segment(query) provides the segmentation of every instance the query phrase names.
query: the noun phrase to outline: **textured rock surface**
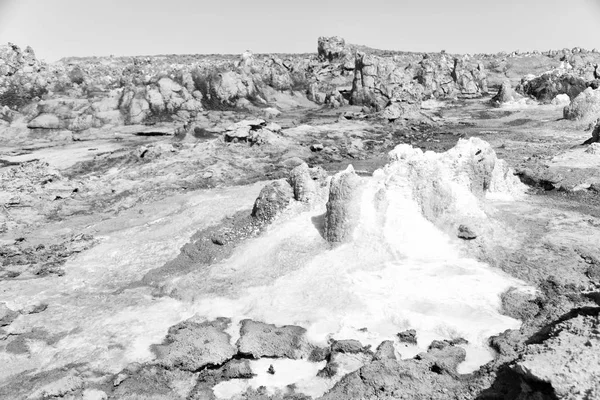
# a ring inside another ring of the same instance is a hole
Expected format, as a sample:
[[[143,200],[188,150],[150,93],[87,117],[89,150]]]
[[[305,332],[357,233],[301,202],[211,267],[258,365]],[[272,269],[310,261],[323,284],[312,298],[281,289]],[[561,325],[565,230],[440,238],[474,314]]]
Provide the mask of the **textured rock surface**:
[[[278,180],[267,185],[262,189],[254,204],[252,212],[252,216],[260,221],[269,222],[273,220],[289,203],[293,197],[293,193],[292,188],[286,180]]]
[[[132,370],[126,370],[119,374],[114,384],[115,387],[109,398],[111,399],[138,400],[144,399],[149,400],[156,400],[165,399],[182,400],[187,399],[196,384],[197,375],[187,371],[182,371],[179,369],[166,369],[159,366],[133,366]]]
[[[517,88],[517,91],[527,96],[530,96],[543,103],[550,103],[558,94],[567,94],[572,100],[587,88],[587,84],[585,79],[561,69],[555,70],[530,79],[525,78]]]
[[[336,60],[343,59],[351,54],[350,51],[346,46],[345,40],[343,38],[334,36],[335,37],[318,37],[318,54],[319,58],[323,60],[332,61]]]
[[[327,241],[337,243],[345,242],[351,240],[354,230],[359,222],[360,206],[359,199],[361,194],[359,188],[361,180],[350,165],[345,171],[337,173],[331,180],[329,196],[327,207],[325,229],[325,237]]]
[[[305,162],[295,167],[290,173],[289,180],[293,189],[294,197],[297,201],[307,202],[314,198],[316,194],[316,184],[311,175],[309,167]]]
[[[237,351],[230,343],[230,337],[225,331],[230,323],[228,319],[221,318],[214,321],[204,322],[196,322],[192,319],[183,322],[170,328],[164,343],[155,347],[159,363],[168,368],[177,368],[189,371],[196,371],[208,365],[219,365],[232,358]]]
[[[562,322],[552,327],[548,333],[548,338],[539,344],[529,345],[524,356],[516,364],[514,369],[528,380],[547,382],[551,385],[559,399],[592,399],[600,397],[600,325],[599,310],[595,309]]]
[[[308,358],[314,347],[308,343],[305,337],[306,330],[302,327],[289,325],[279,327],[274,325],[248,320],[241,321],[240,337],[237,343],[238,349],[241,354],[250,356],[254,358],[267,357],[283,357],[293,359],[304,359]]]

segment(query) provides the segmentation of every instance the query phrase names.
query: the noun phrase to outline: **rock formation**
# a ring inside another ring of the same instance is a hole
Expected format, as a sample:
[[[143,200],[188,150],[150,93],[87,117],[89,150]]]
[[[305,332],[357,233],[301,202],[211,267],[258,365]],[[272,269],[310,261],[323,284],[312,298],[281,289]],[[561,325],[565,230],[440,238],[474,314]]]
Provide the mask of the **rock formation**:
[[[318,56],[320,60],[327,61],[337,61],[341,60],[343,61],[351,56],[351,50],[347,47],[344,39],[340,37],[335,36],[333,37],[318,37]]]
[[[254,204],[252,212],[253,217],[265,222],[270,222],[283,210],[287,207],[293,197],[294,194],[290,185],[286,180],[278,180],[266,185],[261,191]]]
[[[196,322],[192,320],[185,321],[170,328],[164,343],[155,347],[159,363],[169,368],[178,368],[188,371],[197,371],[208,365],[216,365],[221,364],[233,357],[237,350],[230,343],[230,336],[224,331],[231,322],[222,318],[211,322]]]
[[[325,229],[325,237],[328,242],[339,243],[351,241],[354,230],[358,224],[360,216],[360,179],[350,165],[345,171],[337,173],[331,180],[329,196],[327,207]]]
[[[357,52],[351,94],[351,104],[368,106],[377,111],[383,111],[380,117],[392,120],[407,116],[420,109],[422,94],[422,88],[414,83],[405,70],[391,60],[360,52]]]
[[[314,347],[308,343],[305,337],[306,330],[298,326],[293,326],[289,325],[278,327],[274,325],[248,320],[241,321],[240,338],[237,342],[237,346],[240,354],[255,358],[268,357],[283,357],[293,359],[305,359],[309,357]]]
[[[586,80],[574,74],[563,69],[558,69],[543,74],[537,77],[528,77],[524,78],[516,90],[524,95],[529,96],[543,103],[550,103],[558,94],[566,94],[572,99],[578,96],[581,92],[585,90],[587,86]]]
[[[445,54],[435,57],[426,54],[420,62],[416,71],[416,77],[418,81],[423,87],[425,97],[432,98],[439,98],[450,97],[459,95],[474,96],[480,95],[488,92],[487,81],[487,75],[484,67],[482,63],[473,61],[467,57],[450,59]]]
[[[572,317],[561,322],[550,328],[546,338],[543,342],[531,344],[527,347],[526,354],[512,367],[528,381],[549,383],[558,399],[590,399],[600,397],[600,353],[598,349],[600,342],[599,330],[600,324],[598,309],[596,308]]]
[[[509,81],[504,81],[501,87],[496,95],[490,101],[492,105],[498,107],[504,104],[508,103],[512,103],[522,99],[522,96],[513,90],[511,86]]]

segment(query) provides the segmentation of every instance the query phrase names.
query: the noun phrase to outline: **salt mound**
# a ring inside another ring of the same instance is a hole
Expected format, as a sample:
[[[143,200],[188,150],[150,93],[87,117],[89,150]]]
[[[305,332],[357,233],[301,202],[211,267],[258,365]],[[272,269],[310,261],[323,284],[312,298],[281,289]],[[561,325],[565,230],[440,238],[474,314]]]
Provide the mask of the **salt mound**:
[[[485,219],[485,199],[512,200],[523,197],[526,188],[502,159],[498,159],[494,151],[488,143],[478,138],[471,138],[467,140],[460,139],[455,147],[444,153],[425,152],[407,145],[399,145],[389,153],[389,164],[374,173],[374,177],[379,183],[382,190],[402,192],[404,196],[410,196],[419,206],[421,214],[428,220],[435,223],[439,228],[447,228],[476,218]]]
[[[528,290],[524,284],[463,253],[456,237],[456,229],[465,219],[486,220],[486,200],[499,197],[506,200],[523,195],[525,188],[483,140],[473,138],[460,141],[454,149],[442,154],[421,151],[403,144],[390,152],[390,163],[368,178],[356,176],[350,168],[332,178],[333,194],[319,193],[310,206],[276,220],[260,236],[241,243],[228,260],[196,270],[165,285],[166,292],[193,303],[192,310],[206,320],[221,317],[231,318],[234,327],[245,318],[277,325],[295,325],[306,329],[307,338],[312,344],[325,345],[329,339],[355,339],[374,348],[386,340],[392,341],[405,358],[427,349],[433,339],[466,339],[469,343],[466,347],[467,360],[460,370],[471,371],[492,358],[487,342],[489,337],[505,330],[518,328],[520,322],[500,313],[500,294],[512,287]],[[395,334],[408,329],[416,329],[419,342],[411,349],[404,348]],[[231,328],[232,340],[236,340],[237,329]],[[329,244],[330,236],[335,236],[336,247]],[[454,235],[448,235],[446,227],[454,228]],[[472,242],[478,242],[485,231]]]

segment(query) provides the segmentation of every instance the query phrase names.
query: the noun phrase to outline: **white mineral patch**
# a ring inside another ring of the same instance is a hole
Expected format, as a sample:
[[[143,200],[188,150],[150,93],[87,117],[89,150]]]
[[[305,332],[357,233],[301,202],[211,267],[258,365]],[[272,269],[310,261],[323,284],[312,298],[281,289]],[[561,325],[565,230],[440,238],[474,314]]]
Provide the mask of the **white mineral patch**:
[[[306,385],[303,381],[308,381],[314,378],[320,369],[324,367],[327,362],[314,363],[302,360],[278,359],[271,359],[265,358],[250,362],[251,369],[256,376],[250,379],[236,379],[220,383],[213,388],[214,392],[218,399],[229,399],[245,392],[248,388],[256,389],[263,385],[269,394],[274,394],[278,392],[288,392],[287,385],[296,384],[300,390]],[[275,373],[271,374],[267,372],[271,364]]]

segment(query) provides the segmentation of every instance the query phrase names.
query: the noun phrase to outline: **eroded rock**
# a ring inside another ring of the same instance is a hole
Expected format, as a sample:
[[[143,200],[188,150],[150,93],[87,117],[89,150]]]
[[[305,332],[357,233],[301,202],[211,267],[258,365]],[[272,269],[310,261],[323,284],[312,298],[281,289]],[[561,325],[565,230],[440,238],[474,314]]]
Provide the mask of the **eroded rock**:
[[[237,343],[238,350],[241,354],[250,356],[254,358],[269,357],[283,357],[293,359],[305,359],[309,357],[314,347],[309,344],[305,337],[306,331],[303,327],[290,325],[282,326],[277,326],[247,319],[241,322],[240,337]]]
[[[273,220],[279,213],[287,207],[294,195],[292,188],[288,182],[282,179],[271,183],[265,186],[261,191],[254,204],[252,212],[252,216],[260,221],[269,222]]]
[[[289,181],[293,190],[295,200],[305,202],[307,202],[313,199],[316,193],[316,185],[311,176],[310,169],[306,163],[302,163],[294,168],[290,173],[289,177]]]
[[[504,104],[508,103],[512,103],[522,99],[522,96],[512,89],[510,81],[504,81],[501,87],[498,92],[491,100],[491,104],[498,107]]]
[[[553,327],[549,333],[548,338],[541,343],[529,345],[524,356],[515,364],[514,369],[528,380],[546,382],[552,385],[558,399],[592,399],[600,396],[600,321],[598,308],[562,322]]]
[[[329,198],[327,203],[327,207],[325,227],[325,237],[328,242],[339,243],[350,241],[354,231],[359,222],[360,210],[360,192],[359,187],[361,182],[360,178],[354,171],[351,165],[344,171],[340,172],[333,176],[330,186]]]
[[[231,322],[224,317],[213,321],[197,322],[192,318],[170,328],[167,336],[163,344],[155,346],[158,362],[168,368],[177,368],[188,371],[197,371],[208,365],[219,365],[230,359],[236,354],[236,350],[230,343],[230,336],[225,331]]]

